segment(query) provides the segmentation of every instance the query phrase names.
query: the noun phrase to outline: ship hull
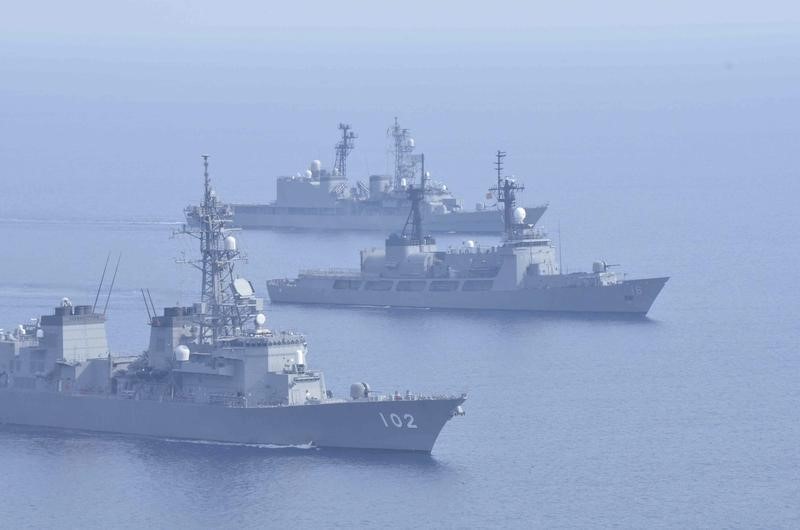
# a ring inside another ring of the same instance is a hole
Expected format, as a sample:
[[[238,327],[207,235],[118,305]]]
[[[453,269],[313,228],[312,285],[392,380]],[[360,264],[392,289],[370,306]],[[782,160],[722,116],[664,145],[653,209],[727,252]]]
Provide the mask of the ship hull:
[[[404,225],[408,216],[407,212],[390,213],[377,211],[371,212],[357,212],[333,209],[310,212],[311,208],[287,208],[270,205],[258,205],[237,204],[233,206],[233,225],[246,229],[362,230],[390,232]],[[504,229],[502,212],[492,209],[427,215],[423,221],[426,232],[435,233],[501,233]],[[546,206],[527,208],[527,223],[535,224],[546,211]]]
[[[187,403],[126,399],[114,396],[70,395],[53,392],[0,389],[0,423],[167,438],[234,443],[291,446],[311,444],[318,447],[430,452],[441,430],[465,398],[450,398],[386,401],[348,401],[292,406],[239,408]]]
[[[646,315],[668,278],[656,278],[625,281],[614,285],[546,288],[522,288],[514,290],[432,292],[428,291],[412,292],[333,289],[335,278],[301,277],[295,280],[275,280],[268,282],[269,297],[273,303],[380,306],[483,310],[510,310],[543,312],[608,313]]]

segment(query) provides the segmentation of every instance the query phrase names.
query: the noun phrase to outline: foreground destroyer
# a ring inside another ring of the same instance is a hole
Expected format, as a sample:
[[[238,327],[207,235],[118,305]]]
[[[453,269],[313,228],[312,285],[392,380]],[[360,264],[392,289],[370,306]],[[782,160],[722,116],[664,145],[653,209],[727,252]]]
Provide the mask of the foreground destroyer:
[[[476,204],[476,209],[471,211],[464,209],[445,184],[430,179],[424,168],[424,154],[414,154],[415,142],[408,129],[401,127],[396,120],[387,132],[391,142],[394,169],[392,175],[371,175],[367,184],[360,181],[353,185],[348,181],[347,164],[348,156],[354,148],[356,136],[348,124],[339,124],[342,136],[336,146],[333,170],[324,169],[319,160],[314,160],[304,174],[279,177],[277,181],[277,199],[269,204],[230,204],[233,225],[243,228],[289,228],[319,230],[378,230],[385,233],[394,230],[404,222],[409,206],[407,189],[423,179],[428,180],[420,205],[420,211],[427,230],[431,232],[501,233],[503,229],[502,210],[492,205]],[[546,205],[526,208],[526,220],[533,225],[545,213]],[[198,208],[190,205],[185,212],[190,225],[198,222]]]
[[[383,249],[362,250],[360,270],[349,271],[340,269],[302,271],[296,279],[276,279],[268,282],[269,295],[272,302],[472,309],[515,310],[569,312],[646,314],[668,278],[626,279],[623,274],[612,271],[606,262],[594,262],[592,272],[561,274],[554,246],[544,233],[526,222],[526,209],[516,207],[516,193],[524,188],[513,179],[502,176],[502,161],[505,153],[497,151],[497,186],[493,189],[504,209],[505,236],[500,245],[484,248],[468,240],[461,249],[439,251],[433,238],[424,235],[420,207],[422,190],[415,188],[408,193],[412,206],[402,233],[389,235]]]
[[[463,413],[461,406],[466,396],[428,397],[405,392],[387,396],[371,391],[366,383],[352,384],[348,399],[337,399],[327,390],[322,373],[307,367],[306,341],[301,334],[269,331],[250,282],[236,275],[234,264],[243,257],[228,230],[229,211],[218,203],[209,184],[206,159],[205,190],[199,229],[183,229],[200,240],[202,258],[194,263],[202,272],[202,301],[190,307],[168,307],[158,316],[149,301],[151,332],[149,350],[140,357],[111,356],[106,342],[105,314],[92,306],[74,306],[65,298],[55,312],[0,336],[0,423],[7,423],[185,439],[197,439],[226,442],[352,448],[430,451],[441,429],[450,418]]]

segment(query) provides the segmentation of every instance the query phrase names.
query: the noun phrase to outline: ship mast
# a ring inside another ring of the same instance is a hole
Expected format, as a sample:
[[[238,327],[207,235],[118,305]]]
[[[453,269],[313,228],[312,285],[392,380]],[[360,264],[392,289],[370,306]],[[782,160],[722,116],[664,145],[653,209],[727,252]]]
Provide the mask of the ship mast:
[[[197,238],[200,243],[200,260],[177,260],[189,264],[201,271],[201,302],[204,307],[196,316],[200,330],[200,341],[213,344],[221,338],[240,334],[247,321],[253,317],[246,304],[240,303],[240,297],[235,285],[235,263],[247,258],[237,250],[236,239],[229,235],[232,229],[226,227],[232,220],[232,209],[227,205],[220,203],[212,187],[208,169],[209,155],[202,155],[204,167],[204,198],[198,209],[199,226],[197,228],[184,225],[179,233]]]
[[[404,178],[409,182],[413,176],[413,172],[408,161],[408,156],[413,151],[415,143],[413,139],[410,135],[410,129],[400,128],[397,117],[395,117],[393,126],[388,129],[387,134],[393,139],[394,169],[394,180],[393,187],[398,191],[401,187],[401,183]]]
[[[334,173],[343,176],[341,177],[346,177],[346,165],[347,157],[354,148],[354,140],[358,137],[351,129],[350,124],[340,123],[338,127],[342,132],[342,138],[336,145],[336,156],[333,169]]]
[[[496,193],[498,202],[503,204],[504,231],[507,239],[513,239],[514,223],[514,211],[516,204],[516,192],[524,190],[524,186],[516,183],[515,180],[503,176],[502,172],[503,168],[503,159],[507,156],[505,152],[498,150],[496,154],[495,168],[497,172],[497,185],[489,190]]]
[[[410,244],[423,246],[424,242],[422,220],[420,205],[424,197],[424,187],[408,187],[408,197],[411,204],[411,209],[408,216],[401,235],[402,238],[410,238]]]

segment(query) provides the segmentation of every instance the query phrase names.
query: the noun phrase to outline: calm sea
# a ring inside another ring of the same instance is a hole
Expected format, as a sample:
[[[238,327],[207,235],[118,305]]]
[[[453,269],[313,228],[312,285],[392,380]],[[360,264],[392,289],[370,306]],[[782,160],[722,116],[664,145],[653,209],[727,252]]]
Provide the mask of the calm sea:
[[[507,148],[509,172],[523,177],[527,204],[551,201],[542,224],[561,245],[568,270],[587,270],[596,258],[619,264],[633,276],[672,276],[647,319],[476,312],[274,306],[267,311],[271,327],[304,331],[310,344],[309,364],[324,371],[329,387],[342,396],[353,381],[366,381],[377,390],[468,391],[467,414],[448,423],[430,457],[178,442],[11,427],[0,427],[0,526],[219,527],[566,527],[800,527],[800,290],[797,200],[800,180],[798,40],[791,35],[646,35],[555,43],[501,40],[491,46],[442,44],[424,52],[399,42],[372,49],[351,43],[352,64],[333,66],[332,54],[299,43],[287,59],[287,38],[264,51],[215,48],[205,73],[197,50],[111,47],[92,56],[76,43],[48,59],[35,44],[19,43],[3,64],[16,74],[2,87],[4,181],[0,217],[0,325],[6,328],[49,311],[65,296],[90,303],[108,251],[123,254],[119,277],[109,305],[109,338],[116,353],[140,353],[147,343],[147,315],[138,290],[149,287],[158,306],[193,302],[200,280],[174,259],[197,251],[193,242],[171,237],[182,206],[200,197],[200,152],[212,151],[212,173],[222,199],[265,201],[273,196],[274,175],[302,170],[311,158],[330,160],[338,121],[351,121],[364,139],[353,172],[379,172],[385,165],[385,129],[397,112],[414,131],[432,169],[469,205],[480,200],[491,178],[492,151]],[[359,248],[382,245],[381,233],[245,232],[239,238],[250,259],[241,269],[264,295],[266,279],[294,275],[299,267],[357,267]],[[460,245],[464,236],[439,237],[440,246]],[[182,60],[159,62],[159,52]]]

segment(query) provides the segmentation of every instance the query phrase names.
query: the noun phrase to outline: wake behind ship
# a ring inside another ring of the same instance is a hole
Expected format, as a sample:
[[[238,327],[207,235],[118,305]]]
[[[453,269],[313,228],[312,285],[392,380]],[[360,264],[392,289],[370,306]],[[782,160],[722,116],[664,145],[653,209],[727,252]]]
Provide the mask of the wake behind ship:
[[[465,395],[427,396],[407,392],[382,395],[362,382],[352,384],[348,396],[338,399],[326,386],[323,374],[307,365],[308,349],[303,334],[269,331],[262,311],[263,303],[250,282],[236,274],[235,264],[244,257],[227,228],[230,222],[229,210],[217,201],[208,176],[208,162],[205,156],[205,190],[197,229],[184,228],[184,232],[200,240],[200,259],[191,263],[202,272],[201,301],[189,307],[168,307],[159,315],[143,291],[151,326],[149,349],[141,356],[116,356],[109,353],[105,330],[106,314],[94,305],[75,305],[65,298],[53,313],[0,335],[0,423],[5,423],[172,438],[291,446],[311,444],[320,447],[398,450],[430,452],[442,428],[452,417],[462,415]]]
[[[414,188],[409,191],[411,209],[402,232],[388,236],[384,249],[369,249],[361,252],[361,269],[352,271],[338,269],[302,271],[297,278],[270,280],[267,286],[272,303],[301,303],[466,309],[511,310],[582,313],[606,313],[646,315],[668,278],[627,279],[604,261],[594,262],[592,272],[561,274],[553,242],[526,220],[527,210],[516,206],[516,193],[524,189],[513,178],[502,177],[502,159],[506,154],[497,151],[497,186],[493,189],[504,208],[505,238],[498,246],[482,247],[469,240],[461,249],[439,251],[432,237],[424,235],[420,206],[424,188]]]

